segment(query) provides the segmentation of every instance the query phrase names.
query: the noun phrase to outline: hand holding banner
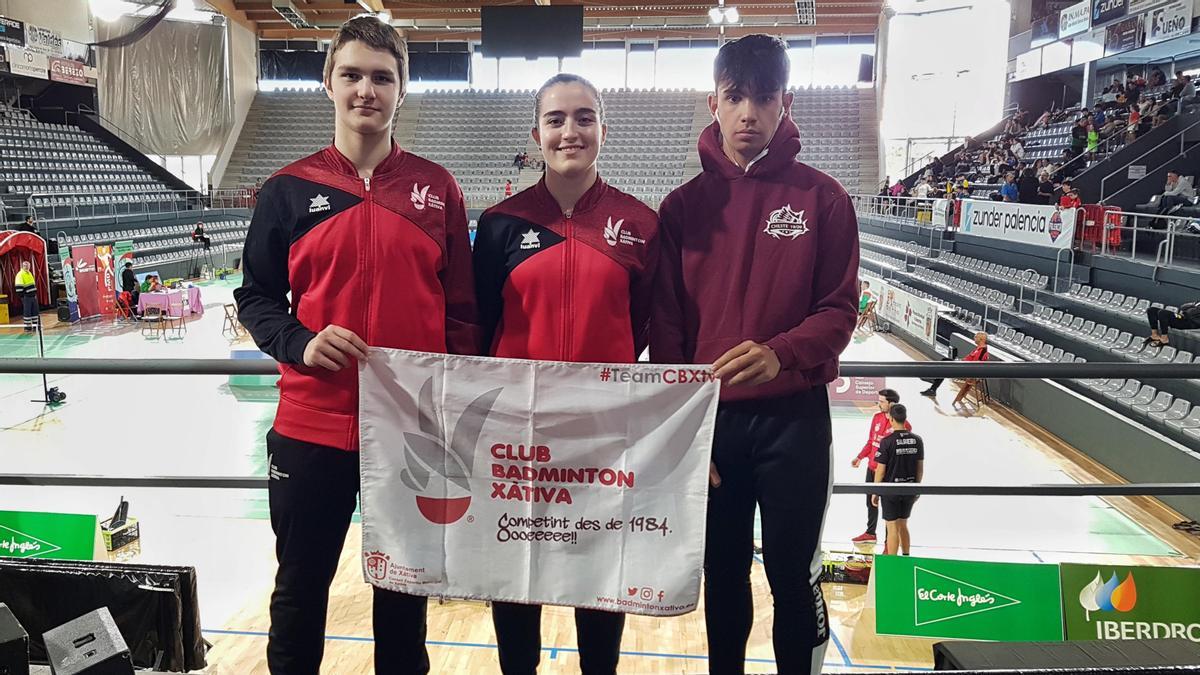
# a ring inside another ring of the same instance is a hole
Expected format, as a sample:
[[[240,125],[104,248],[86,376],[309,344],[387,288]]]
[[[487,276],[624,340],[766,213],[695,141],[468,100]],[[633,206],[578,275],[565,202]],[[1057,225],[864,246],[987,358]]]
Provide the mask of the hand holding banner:
[[[719,385],[705,366],[579,364],[432,354],[374,348],[359,375],[364,575],[374,586],[413,594],[565,605],[660,616],[683,614],[696,609],[703,557],[708,470]]]

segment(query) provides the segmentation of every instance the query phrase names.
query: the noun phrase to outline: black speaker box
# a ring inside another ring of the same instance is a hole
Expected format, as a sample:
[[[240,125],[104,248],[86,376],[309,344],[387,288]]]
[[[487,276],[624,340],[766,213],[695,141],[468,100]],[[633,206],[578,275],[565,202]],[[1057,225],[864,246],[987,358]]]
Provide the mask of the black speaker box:
[[[129,650],[108,609],[103,607],[46,632],[43,636],[51,667],[53,675],[132,675],[134,671]]]
[[[0,602],[0,675],[29,675],[29,639],[26,632],[6,604]]]

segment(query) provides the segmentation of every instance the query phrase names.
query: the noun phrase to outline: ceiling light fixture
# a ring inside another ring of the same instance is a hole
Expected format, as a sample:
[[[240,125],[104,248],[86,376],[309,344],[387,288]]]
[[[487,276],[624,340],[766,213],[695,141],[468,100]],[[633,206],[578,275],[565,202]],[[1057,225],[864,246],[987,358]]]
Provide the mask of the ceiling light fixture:
[[[724,0],[719,0],[718,6],[710,8],[708,15],[710,23],[715,24],[727,23],[731,24],[740,22],[740,15],[736,7],[725,8]]]

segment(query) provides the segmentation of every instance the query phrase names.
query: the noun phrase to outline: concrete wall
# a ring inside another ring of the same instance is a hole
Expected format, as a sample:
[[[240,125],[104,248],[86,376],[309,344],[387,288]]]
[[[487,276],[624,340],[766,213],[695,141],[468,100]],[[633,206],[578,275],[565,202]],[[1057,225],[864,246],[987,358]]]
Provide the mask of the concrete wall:
[[[94,42],[95,33],[88,0],[0,0],[0,15],[8,17],[60,32],[63,38],[85,43]]]
[[[229,51],[230,83],[233,108],[232,125],[210,173],[209,184],[215,186],[220,184],[257,91],[258,61],[258,38],[252,31],[230,20],[227,24],[227,43]]]

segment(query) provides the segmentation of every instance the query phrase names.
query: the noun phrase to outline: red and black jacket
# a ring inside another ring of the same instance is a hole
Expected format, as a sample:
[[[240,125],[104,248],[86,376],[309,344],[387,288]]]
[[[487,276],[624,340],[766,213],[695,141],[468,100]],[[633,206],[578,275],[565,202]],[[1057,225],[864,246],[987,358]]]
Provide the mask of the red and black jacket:
[[[542,181],[484,212],[478,223],[473,255],[481,324],[487,353],[493,356],[557,361],[631,363],[646,346],[653,277],[657,260],[657,218],[654,212],[636,199],[598,180],[580,199],[569,217],[565,217]]]
[[[291,438],[350,451],[359,449],[357,367],[349,366],[337,372],[303,366],[303,350],[316,333],[331,323],[353,331],[371,346],[444,353],[478,354],[478,331],[465,206],[459,185],[443,167],[394,147],[369,180],[360,179],[354,165],[332,146],[279,170],[262,187],[246,239],[243,257],[244,283],[235,292],[239,317],[260,348],[281,363],[280,400],[274,426],[277,432]]]

